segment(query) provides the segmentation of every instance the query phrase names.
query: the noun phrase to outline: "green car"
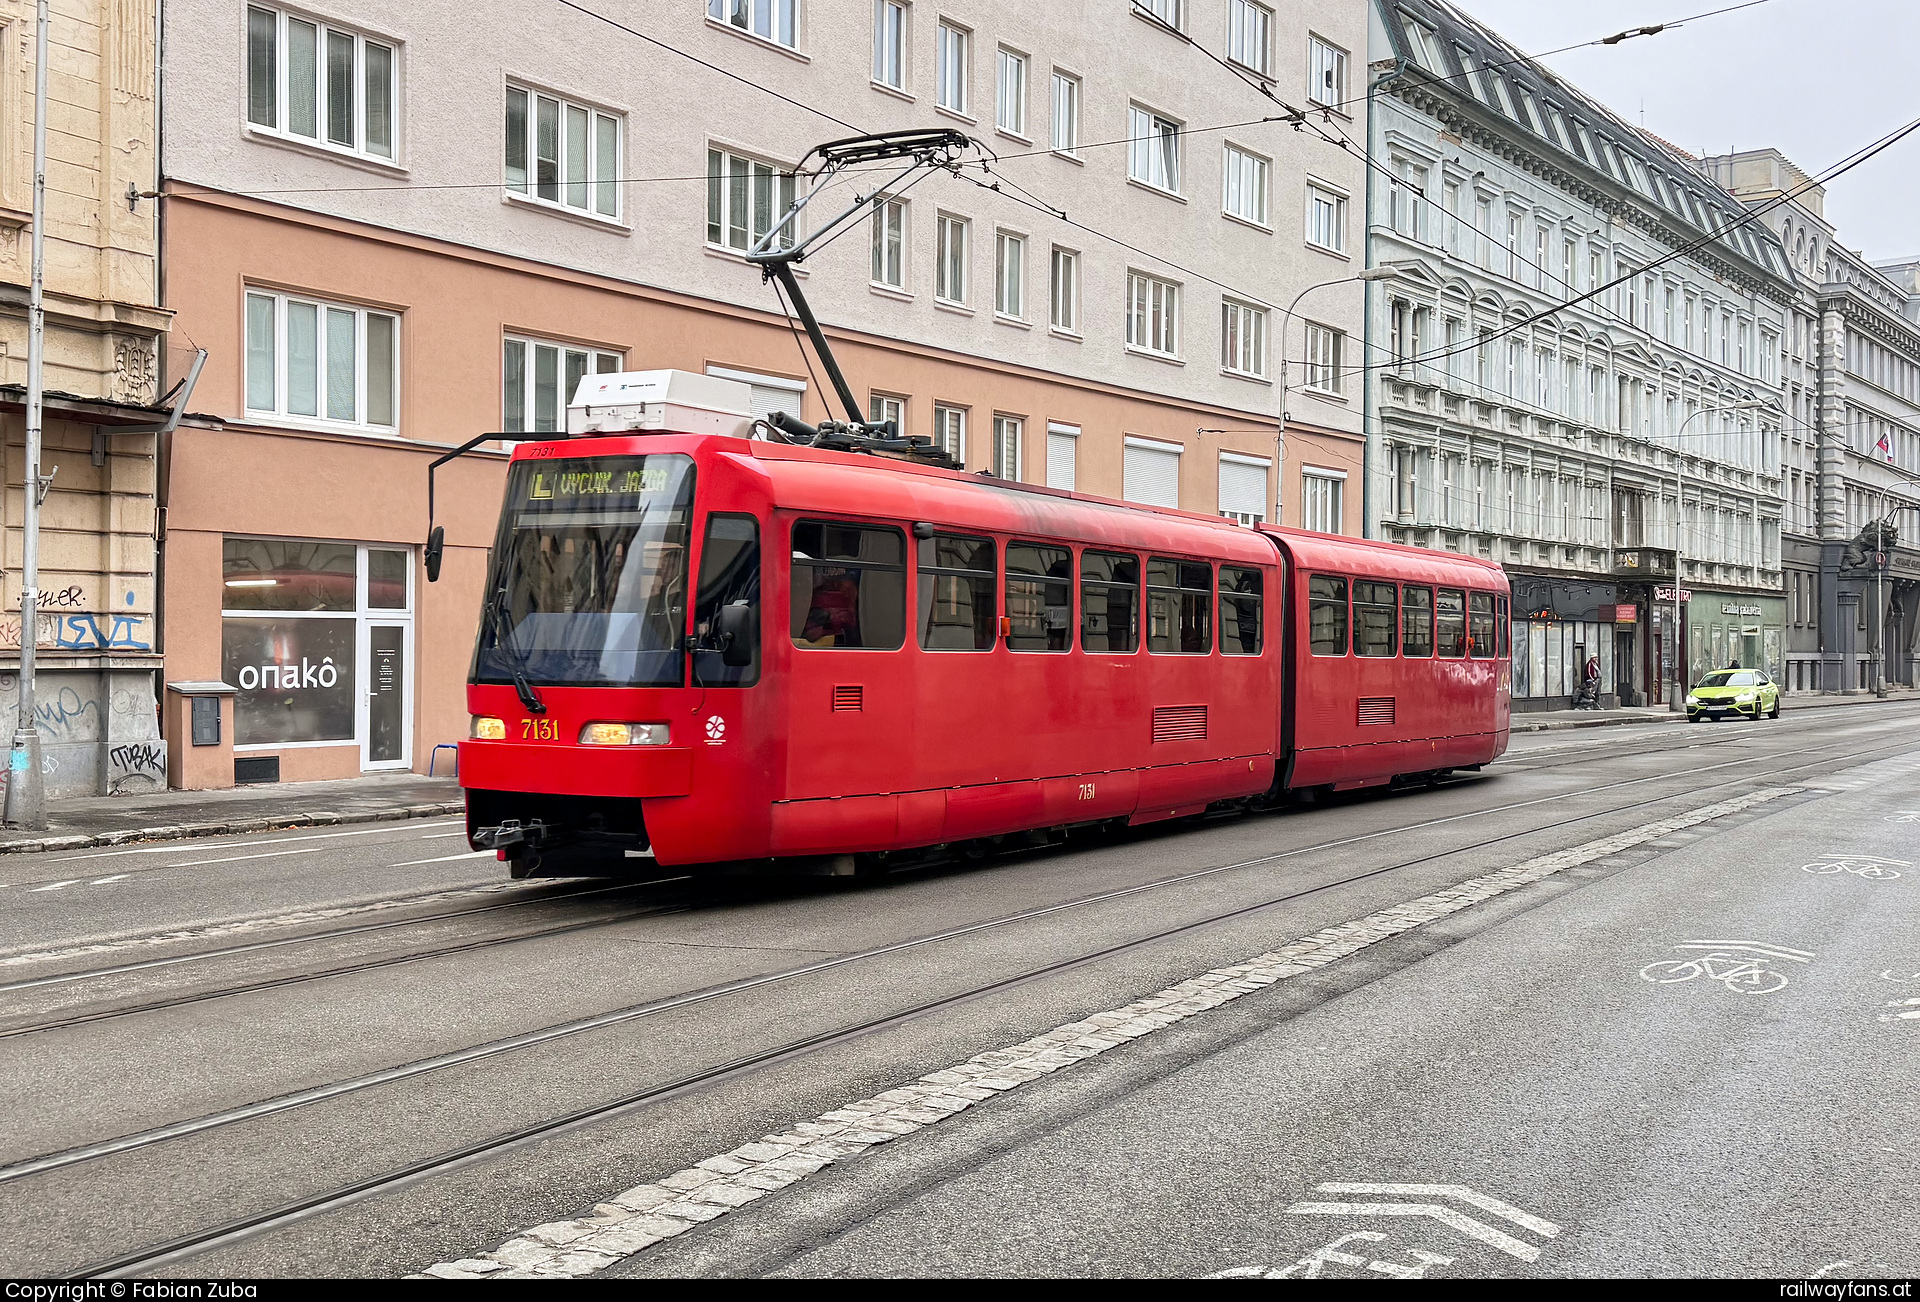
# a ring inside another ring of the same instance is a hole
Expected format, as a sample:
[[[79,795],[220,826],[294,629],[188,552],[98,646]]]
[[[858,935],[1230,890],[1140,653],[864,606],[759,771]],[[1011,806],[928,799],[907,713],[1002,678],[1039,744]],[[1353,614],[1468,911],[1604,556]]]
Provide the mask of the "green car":
[[[1776,719],[1780,714],[1779,687],[1762,670],[1728,669],[1708,673],[1685,698],[1690,723],[1705,717],[1717,719],[1725,715],[1742,716],[1756,720],[1764,713]]]

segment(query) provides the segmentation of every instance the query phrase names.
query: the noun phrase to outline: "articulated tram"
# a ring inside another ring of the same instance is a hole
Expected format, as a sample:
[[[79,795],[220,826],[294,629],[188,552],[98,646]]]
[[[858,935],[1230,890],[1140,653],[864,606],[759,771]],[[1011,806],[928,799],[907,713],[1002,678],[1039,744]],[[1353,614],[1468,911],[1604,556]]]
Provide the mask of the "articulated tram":
[[[831,872],[1046,839],[1085,824],[1144,824],[1221,807],[1270,805],[1302,791],[1367,787],[1480,767],[1509,742],[1509,586],[1500,567],[1473,558],[1125,503],[854,450],[778,441],[777,429],[748,419],[745,387],[711,377],[658,372],[586,378],[564,437],[514,449],[468,691],[473,728],[459,755],[472,845],[497,850],[515,874],[616,872],[637,864],[782,867]]]

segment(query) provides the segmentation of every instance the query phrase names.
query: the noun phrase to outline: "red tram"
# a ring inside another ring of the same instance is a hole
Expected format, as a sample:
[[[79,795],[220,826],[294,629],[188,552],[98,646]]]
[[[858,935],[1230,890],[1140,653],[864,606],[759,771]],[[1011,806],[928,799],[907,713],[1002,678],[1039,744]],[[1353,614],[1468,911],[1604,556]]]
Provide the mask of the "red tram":
[[[949,849],[1040,840],[1077,824],[1154,822],[1236,802],[1253,806],[1306,789],[1362,787],[1481,766],[1509,742],[1508,582],[1498,566],[1466,557],[1129,504],[878,457],[716,433],[613,433],[521,445],[514,451],[468,694],[474,727],[459,756],[472,845],[497,850],[515,873],[602,871],[641,858],[672,866],[777,861],[829,871]]]

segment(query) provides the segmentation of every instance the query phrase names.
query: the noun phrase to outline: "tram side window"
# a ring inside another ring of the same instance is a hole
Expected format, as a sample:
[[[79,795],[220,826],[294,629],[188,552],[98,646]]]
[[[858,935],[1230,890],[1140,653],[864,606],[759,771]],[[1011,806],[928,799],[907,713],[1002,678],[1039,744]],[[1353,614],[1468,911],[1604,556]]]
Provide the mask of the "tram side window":
[[[1391,657],[1396,654],[1398,613],[1396,587],[1391,582],[1355,581],[1353,592],[1354,654],[1365,657]]]
[[[1460,658],[1466,656],[1465,594],[1461,589],[1436,589],[1436,626],[1438,653],[1441,657]]]
[[[1308,621],[1311,654],[1318,656],[1344,656],[1347,651],[1347,581],[1344,577],[1316,574],[1309,577]]]
[[[1072,615],[1072,577],[1071,552],[1065,548],[1011,542],[1006,549],[1006,610],[1009,623],[1007,646],[1014,651],[1067,651],[1071,643]]]
[[[1498,644],[1498,656],[1503,659],[1509,658],[1511,654],[1511,624],[1509,612],[1509,600],[1506,596],[1497,598],[1496,629]]]
[[[1081,648],[1087,652],[1130,654],[1137,651],[1139,642],[1140,564],[1137,555],[1084,551],[1081,560]]]
[[[995,639],[995,543],[985,538],[936,534],[918,541],[918,635],[921,648],[936,651],[991,650]]]
[[[1212,650],[1211,611],[1213,600],[1212,565],[1152,556],[1147,564],[1148,651],[1161,654],[1207,654]]]
[[[1468,594],[1470,627],[1469,650],[1472,657],[1478,659],[1491,658],[1496,654],[1497,644],[1495,629],[1495,599],[1492,593],[1474,591]]]
[[[1260,655],[1263,643],[1263,605],[1262,572],[1257,569],[1222,566],[1219,573],[1219,602],[1220,650],[1223,655]]]
[[[1433,620],[1432,589],[1408,585],[1403,591],[1402,619],[1403,635],[1403,656],[1413,658],[1427,658],[1433,656]]]
[[[760,553],[758,523],[752,515],[714,514],[709,517],[702,548],[694,617],[693,682],[701,686],[744,686],[756,683],[760,674]],[[736,638],[751,649],[751,661],[745,665],[727,665],[726,650]],[[728,618],[736,627],[724,628],[720,611],[728,607],[742,608],[746,614]]]
[[[791,636],[797,646],[813,648],[899,649],[905,641],[905,538],[901,530],[831,521],[800,521],[795,524],[792,537]]]

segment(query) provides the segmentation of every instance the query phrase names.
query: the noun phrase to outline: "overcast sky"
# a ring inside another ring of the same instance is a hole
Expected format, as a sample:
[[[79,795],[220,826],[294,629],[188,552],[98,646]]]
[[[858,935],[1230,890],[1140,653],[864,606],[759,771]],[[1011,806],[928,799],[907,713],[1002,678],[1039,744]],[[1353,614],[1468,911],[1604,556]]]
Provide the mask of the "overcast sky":
[[[1755,7],[1698,20],[1657,34],[1556,55],[1543,62],[1622,117],[1697,155],[1773,146],[1812,176],[1920,114],[1920,96],[1914,93],[1914,55],[1920,48],[1920,0],[1769,0]],[[1875,260],[1920,253],[1920,131],[1829,183],[1825,211],[1841,242]],[[1721,7],[1710,0],[1455,0],[1456,4],[1528,54]]]

